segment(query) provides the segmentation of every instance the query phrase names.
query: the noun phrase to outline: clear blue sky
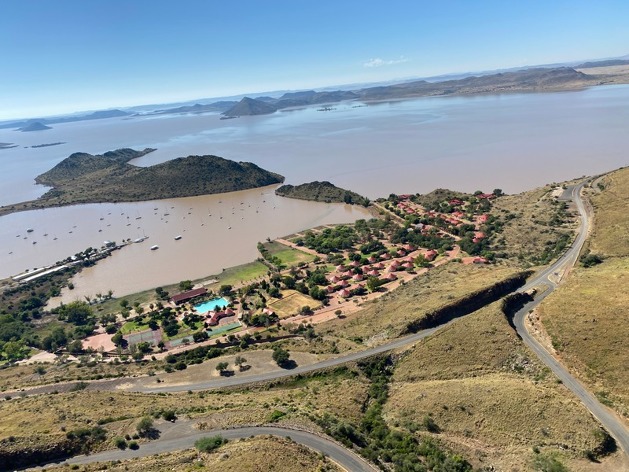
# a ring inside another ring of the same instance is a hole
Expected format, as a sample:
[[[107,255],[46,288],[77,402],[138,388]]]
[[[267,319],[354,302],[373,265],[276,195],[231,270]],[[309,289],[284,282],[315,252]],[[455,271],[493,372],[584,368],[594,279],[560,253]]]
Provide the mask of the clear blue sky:
[[[487,0],[331,1],[271,0],[4,0],[0,1],[0,119],[41,116],[82,110],[184,100],[281,89],[299,89],[347,83],[372,81],[625,55],[629,53],[629,1],[625,0],[533,0],[521,1]]]

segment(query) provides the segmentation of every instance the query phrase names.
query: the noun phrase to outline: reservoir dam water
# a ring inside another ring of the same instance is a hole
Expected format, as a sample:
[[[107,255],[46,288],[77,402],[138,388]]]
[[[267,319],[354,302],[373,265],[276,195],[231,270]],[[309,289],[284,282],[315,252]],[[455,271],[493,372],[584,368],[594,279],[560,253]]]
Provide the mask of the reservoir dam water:
[[[74,152],[100,153],[123,147],[154,147],[158,150],[132,162],[143,167],[190,154],[212,154],[238,161],[248,161],[286,176],[286,183],[295,184],[324,179],[372,198],[395,193],[425,193],[441,186],[466,191],[502,189],[510,194],[552,182],[608,171],[628,164],[629,134],[629,85],[599,87],[573,92],[426,98],[370,104],[347,102],[334,105],[330,111],[318,111],[316,107],[282,111],[269,115],[220,120],[218,114],[137,116],[52,125],[52,130],[26,133],[10,129],[0,129],[0,143],[16,143],[17,147],[0,150],[0,205],[36,198],[48,189],[34,184],[34,178]],[[256,243],[322,224],[348,222],[368,216],[362,208],[291,200],[275,196],[271,187],[227,194],[135,203],[83,205],[11,214],[0,218],[0,278],[47,265],[107,240],[118,241],[148,237],[146,241],[128,246],[76,276],[74,294],[64,293],[64,299],[113,290],[116,296],[169,283],[202,277],[257,258]],[[60,142],[65,144],[34,148],[30,146]]]

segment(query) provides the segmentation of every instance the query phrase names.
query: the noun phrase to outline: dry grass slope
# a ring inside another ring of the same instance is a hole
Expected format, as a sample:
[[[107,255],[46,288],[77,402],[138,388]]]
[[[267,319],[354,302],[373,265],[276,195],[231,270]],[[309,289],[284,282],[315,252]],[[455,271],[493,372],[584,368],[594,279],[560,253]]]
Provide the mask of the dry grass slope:
[[[492,466],[499,470],[528,470],[536,455],[533,451],[534,446],[544,453],[561,454],[564,462],[573,464],[578,470],[587,463],[583,458],[584,451],[596,448],[598,426],[586,410],[529,352],[512,331],[496,303],[456,321],[448,327],[421,342],[402,355],[394,374],[390,398],[385,408],[385,415],[389,423],[412,431],[425,429],[426,417],[430,417],[442,432],[434,435],[463,454],[478,467]]]
[[[603,178],[600,183],[604,187],[603,191],[593,196],[591,200],[595,211],[594,230],[590,242],[591,252],[606,256],[629,256],[629,215],[628,211],[629,205],[629,167],[609,174]]]
[[[161,472],[167,470],[185,472],[200,470],[212,472],[292,472],[296,470],[307,472],[339,472],[343,470],[326,458],[315,452],[286,438],[262,436],[229,442],[211,454],[199,454],[193,450],[182,451],[143,458],[124,461],[118,464],[107,464],[105,469],[115,472]],[[81,466],[78,470],[88,472],[104,470],[105,463]],[[68,471],[69,467],[57,467],[46,469],[52,472]]]

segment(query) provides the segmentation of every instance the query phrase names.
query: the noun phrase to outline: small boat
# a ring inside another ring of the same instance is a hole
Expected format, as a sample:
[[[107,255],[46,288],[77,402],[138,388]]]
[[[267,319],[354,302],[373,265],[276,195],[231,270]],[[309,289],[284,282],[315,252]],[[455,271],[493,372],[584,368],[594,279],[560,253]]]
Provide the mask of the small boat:
[[[177,235],[175,238],[174,236],[174,240],[178,240],[182,239],[182,235]]]
[[[159,249],[159,246],[158,245],[154,245],[150,247],[150,250],[155,250]]]
[[[35,241],[32,242],[33,245],[38,243]]]
[[[29,228],[27,229],[27,233],[32,233],[34,230],[35,229]]]
[[[147,238],[141,237],[136,239],[132,242],[136,243],[140,243],[142,242]]]

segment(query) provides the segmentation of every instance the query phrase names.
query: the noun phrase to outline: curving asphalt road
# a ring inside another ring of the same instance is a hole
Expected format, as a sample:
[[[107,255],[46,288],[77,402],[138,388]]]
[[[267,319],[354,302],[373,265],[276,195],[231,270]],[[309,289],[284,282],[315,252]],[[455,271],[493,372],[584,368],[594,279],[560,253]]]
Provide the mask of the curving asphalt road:
[[[294,441],[322,453],[349,472],[374,472],[379,470],[367,462],[358,455],[328,439],[308,432],[278,427],[246,427],[206,431],[200,431],[193,428],[190,422],[185,422],[172,429],[177,430],[172,432],[168,426],[161,439],[144,444],[138,450],[112,450],[94,454],[77,456],[53,465],[66,464],[84,464],[96,462],[105,462],[143,457],[161,453],[177,451],[193,447],[196,440],[204,437],[218,435],[230,440],[245,438],[257,435],[270,435],[282,437],[289,437]]]
[[[572,245],[563,256],[550,266],[537,274],[517,291],[521,292],[545,285],[545,290],[515,314],[514,321],[517,332],[524,342],[584,404],[616,440],[625,453],[629,455],[629,430],[612,411],[603,405],[526,330],[524,322],[527,313],[542,302],[556,288],[564,273],[574,265],[587,238],[590,221],[588,212],[581,198],[581,192],[588,180],[568,188],[564,195],[576,203],[581,219],[579,234]],[[307,432],[268,427],[248,427],[208,432],[192,432],[170,439],[164,438],[143,446],[139,451],[109,451],[89,456],[79,456],[66,461],[73,464],[137,457],[190,447],[197,438],[218,433],[232,439],[260,434],[288,435],[295,441],[322,452],[350,471],[377,470],[351,452],[332,441]],[[220,379],[185,385],[165,387],[136,387],[129,390],[151,393],[214,389],[272,380],[340,365],[413,344],[448,325],[452,321],[441,326],[416,333],[367,350],[293,369],[240,377]],[[118,386],[121,380],[108,380],[90,383],[88,389],[110,389]],[[43,393],[45,386],[28,390],[28,394]]]
[[[557,287],[557,283],[551,277],[561,277],[562,273],[574,266],[589,232],[590,216],[581,197],[581,191],[587,181],[571,188],[571,199],[576,203],[581,219],[579,234],[570,249],[557,261],[542,272],[518,291],[524,291],[544,284],[548,288],[514,315],[514,322],[517,332],[523,341],[555,374],[581,401],[615,439],[622,450],[629,456],[629,428],[616,415],[613,411],[602,404],[542,345],[530,334],[525,325],[525,321],[527,313],[537,306]]]

